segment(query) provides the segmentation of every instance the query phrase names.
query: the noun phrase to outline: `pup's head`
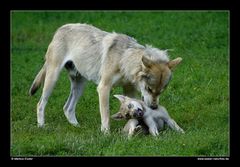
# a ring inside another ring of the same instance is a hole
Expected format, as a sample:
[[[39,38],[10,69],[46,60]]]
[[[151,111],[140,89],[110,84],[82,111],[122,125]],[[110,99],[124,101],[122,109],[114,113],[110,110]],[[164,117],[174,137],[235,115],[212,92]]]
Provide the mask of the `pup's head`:
[[[142,60],[142,67],[143,67],[141,72],[139,72],[139,84],[138,86],[141,92],[142,98],[142,99],[146,105],[153,109],[157,109],[158,107],[160,94],[164,91],[168,84],[171,79],[172,74],[172,70],[183,60],[179,57],[173,60],[166,62],[160,62],[154,61],[149,58],[143,55]]]
[[[144,114],[144,109],[142,104],[138,100],[130,98],[126,96],[120,95],[114,95],[121,103],[121,105],[119,111],[115,114],[110,117],[116,120],[125,119],[126,119],[137,118],[135,119],[142,118]]]

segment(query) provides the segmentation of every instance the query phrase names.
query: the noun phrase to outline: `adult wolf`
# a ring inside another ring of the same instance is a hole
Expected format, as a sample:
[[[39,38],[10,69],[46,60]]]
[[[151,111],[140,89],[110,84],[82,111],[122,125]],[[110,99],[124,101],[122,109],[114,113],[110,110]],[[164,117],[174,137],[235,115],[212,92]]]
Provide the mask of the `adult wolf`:
[[[152,108],[157,108],[159,95],[168,83],[171,77],[171,69],[181,62],[182,58],[176,58],[170,62],[166,50],[164,51],[148,46],[139,45],[136,40],[126,35],[114,33],[108,33],[90,25],[89,24],[68,24],[64,25],[57,30],[49,46],[45,58],[45,62],[42,68],[36,77],[29,91],[29,95],[33,95],[43,82],[44,84],[42,94],[37,106],[37,120],[39,128],[44,126],[44,111],[49,97],[53,89],[61,71],[64,67],[67,69],[71,83],[71,89],[69,97],[63,108],[65,115],[70,123],[74,125],[78,124],[75,114],[75,109],[77,102],[83,91],[86,80],[90,80],[97,84],[97,89],[99,97],[100,112],[101,118],[101,131],[108,132],[110,128],[109,115],[109,96],[112,86],[119,85],[123,86],[124,94],[133,97],[136,90],[140,91],[145,103]]]

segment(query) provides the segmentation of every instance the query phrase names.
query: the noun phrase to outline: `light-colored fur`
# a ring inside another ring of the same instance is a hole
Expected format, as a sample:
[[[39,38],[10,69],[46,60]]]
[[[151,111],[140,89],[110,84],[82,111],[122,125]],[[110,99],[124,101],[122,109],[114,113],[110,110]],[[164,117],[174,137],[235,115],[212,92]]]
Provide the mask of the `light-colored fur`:
[[[181,128],[179,126],[170,116],[167,111],[164,107],[159,105],[157,110],[153,110],[146,105],[142,101],[127,97],[128,96],[118,95],[114,95],[115,97],[119,99],[121,103],[120,110],[120,111],[110,117],[117,120],[126,119],[128,120],[127,124],[124,126],[123,131],[128,134],[130,138],[138,128],[139,129],[141,126],[146,125],[150,134],[156,137],[159,133],[159,129],[160,131],[164,126],[164,124],[168,125],[170,128],[179,132],[184,133],[184,130]],[[143,111],[143,115],[139,116],[138,113]]]
[[[61,71],[65,66],[68,71],[71,84],[71,91],[68,99],[63,108],[65,115],[70,123],[74,125],[78,125],[78,122],[75,116],[75,108],[78,100],[82,94],[86,80],[92,81],[98,85],[97,89],[99,97],[99,101],[101,118],[101,130],[108,133],[109,127],[109,96],[112,86],[118,85],[122,86],[126,95],[135,96],[135,90],[140,91],[148,106],[155,105],[161,92],[170,79],[171,73],[171,69],[181,62],[181,58],[177,58],[171,61],[168,60],[167,50],[163,51],[149,46],[143,46],[138,44],[136,40],[126,35],[114,33],[109,33],[101,30],[93,26],[85,24],[66,24],[57,30],[48,48],[45,58],[45,63],[39,73],[36,77],[29,91],[30,95],[33,95],[43,82],[44,83],[42,95],[37,106],[37,120],[40,127],[44,126],[44,111],[49,97],[53,89]],[[157,92],[149,93],[146,89],[152,86],[152,90]]]

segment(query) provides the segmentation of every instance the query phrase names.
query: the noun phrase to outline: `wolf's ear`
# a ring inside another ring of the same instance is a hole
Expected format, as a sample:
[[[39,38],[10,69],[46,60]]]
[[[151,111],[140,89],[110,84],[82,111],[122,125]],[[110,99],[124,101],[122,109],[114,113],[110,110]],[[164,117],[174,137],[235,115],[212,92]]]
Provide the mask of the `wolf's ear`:
[[[115,98],[116,96],[117,100],[118,98],[120,102],[123,102],[124,101],[126,97],[122,95],[114,95]]]
[[[144,79],[146,81],[148,81],[149,77],[150,76],[146,73],[142,71],[139,72],[137,77],[141,80]]]
[[[182,61],[182,58],[180,57],[177,58],[168,62],[167,64],[169,68],[169,69],[174,70],[177,65]]]
[[[143,64],[145,67],[150,68],[151,67],[153,63],[150,59],[145,57],[146,56],[142,56],[142,60]]]
[[[120,120],[124,119],[123,114],[122,116],[121,112],[117,112],[117,113],[112,115],[111,118],[115,120]]]

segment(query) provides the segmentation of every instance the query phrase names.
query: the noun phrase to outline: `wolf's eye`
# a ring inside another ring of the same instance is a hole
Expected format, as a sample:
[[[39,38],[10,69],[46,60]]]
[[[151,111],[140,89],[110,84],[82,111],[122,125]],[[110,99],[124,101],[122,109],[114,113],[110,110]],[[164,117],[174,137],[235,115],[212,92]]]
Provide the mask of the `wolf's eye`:
[[[152,93],[152,89],[149,87],[147,87],[147,91],[151,93]]]
[[[130,109],[134,106],[132,104],[128,104],[128,109]]]

